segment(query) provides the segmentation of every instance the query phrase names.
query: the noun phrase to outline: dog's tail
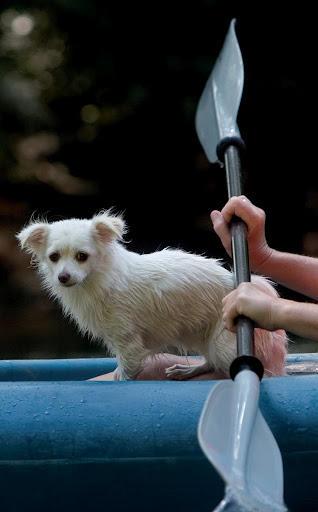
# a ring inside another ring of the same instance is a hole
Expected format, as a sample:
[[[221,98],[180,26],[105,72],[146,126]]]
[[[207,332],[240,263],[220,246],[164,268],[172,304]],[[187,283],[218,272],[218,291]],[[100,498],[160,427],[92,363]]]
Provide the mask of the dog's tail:
[[[286,374],[285,365],[287,352],[288,340],[285,330],[267,331],[256,327],[255,332],[255,354],[261,361],[263,363],[265,376],[280,376]]]
[[[286,332],[282,329],[275,331],[269,331],[257,328],[255,330],[255,354],[262,362],[264,367],[265,375],[270,376],[274,376],[285,375],[285,365],[288,343],[288,338]],[[259,286],[263,288],[265,292],[275,297],[279,296],[273,285],[269,280],[261,276],[252,276],[252,281]]]

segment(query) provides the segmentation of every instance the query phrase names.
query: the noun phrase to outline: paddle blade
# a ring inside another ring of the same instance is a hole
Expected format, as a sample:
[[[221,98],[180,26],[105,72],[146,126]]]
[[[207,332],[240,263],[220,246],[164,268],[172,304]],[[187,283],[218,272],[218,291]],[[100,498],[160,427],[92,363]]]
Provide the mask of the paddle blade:
[[[240,135],[236,120],[242,94],[244,81],[244,71],[242,58],[235,32],[235,20],[232,20],[222,49],[206,85],[198,104],[195,123],[198,137],[209,161],[214,162],[218,160],[216,149],[219,142],[225,138],[232,137],[240,137]]]
[[[228,488],[228,494],[242,506],[242,510],[253,510],[277,512],[286,510],[283,503],[283,474],[281,454],[275,440],[258,407],[258,379],[253,372],[244,370],[238,374],[239,380],[221,382],[214,387],[207,399],[200,418],[198,430],[199,443],[204,453],[223,478]]]

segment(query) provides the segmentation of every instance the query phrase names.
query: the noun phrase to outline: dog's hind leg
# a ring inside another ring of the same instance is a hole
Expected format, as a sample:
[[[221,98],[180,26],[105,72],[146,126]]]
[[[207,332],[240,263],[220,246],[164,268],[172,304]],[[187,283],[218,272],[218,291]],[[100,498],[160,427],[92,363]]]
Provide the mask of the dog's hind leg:
[[[210,372],[214,370],[208,362],[206,362],[196,365],[188,365],[176,364],[170,367],[165,370],[167,378],[173,380],[186,380],[199,375]]]

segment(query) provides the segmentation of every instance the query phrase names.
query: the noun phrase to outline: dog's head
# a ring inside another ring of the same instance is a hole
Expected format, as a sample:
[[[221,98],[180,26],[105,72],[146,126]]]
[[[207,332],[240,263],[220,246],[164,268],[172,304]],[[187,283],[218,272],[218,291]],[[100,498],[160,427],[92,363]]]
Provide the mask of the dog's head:
[[[95,269],[99,268],[99,262],[116,241],[121,240],[125,231],[125,223],[121,217],[112,215],[108,211],[104,211],[90,219],[71,219],[50,223],[38,221],[32,222],[20,232],[17,235],[21,248],[31,254],[33,259],[54,287],[58,286],[69,287],[82,283]]]

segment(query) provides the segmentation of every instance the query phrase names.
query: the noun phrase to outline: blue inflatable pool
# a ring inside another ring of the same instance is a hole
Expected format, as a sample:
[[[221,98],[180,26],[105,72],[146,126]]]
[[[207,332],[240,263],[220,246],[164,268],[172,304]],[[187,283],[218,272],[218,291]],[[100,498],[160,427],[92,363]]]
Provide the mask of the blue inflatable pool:
[[[116,362],[111,359],[84,359],[78,360],[4,361],[0,363],[0,507],[2,512],[67,512],[136,511],[210,512],[223,495],[223,483],[205,458],[198,445],[196,432],[199,414],[214,381],[178,382],[161,381],[129,382],[86,382],[85,379],[113,370]],[[293,374],[286,377],[267,379],[262,381],[260,407],[279,444],[283,456],[285,483],[285,499],[290,511],[318,511],[318,377],[315,373],[318,367],[318,354],[289,356],[288,364]]]

